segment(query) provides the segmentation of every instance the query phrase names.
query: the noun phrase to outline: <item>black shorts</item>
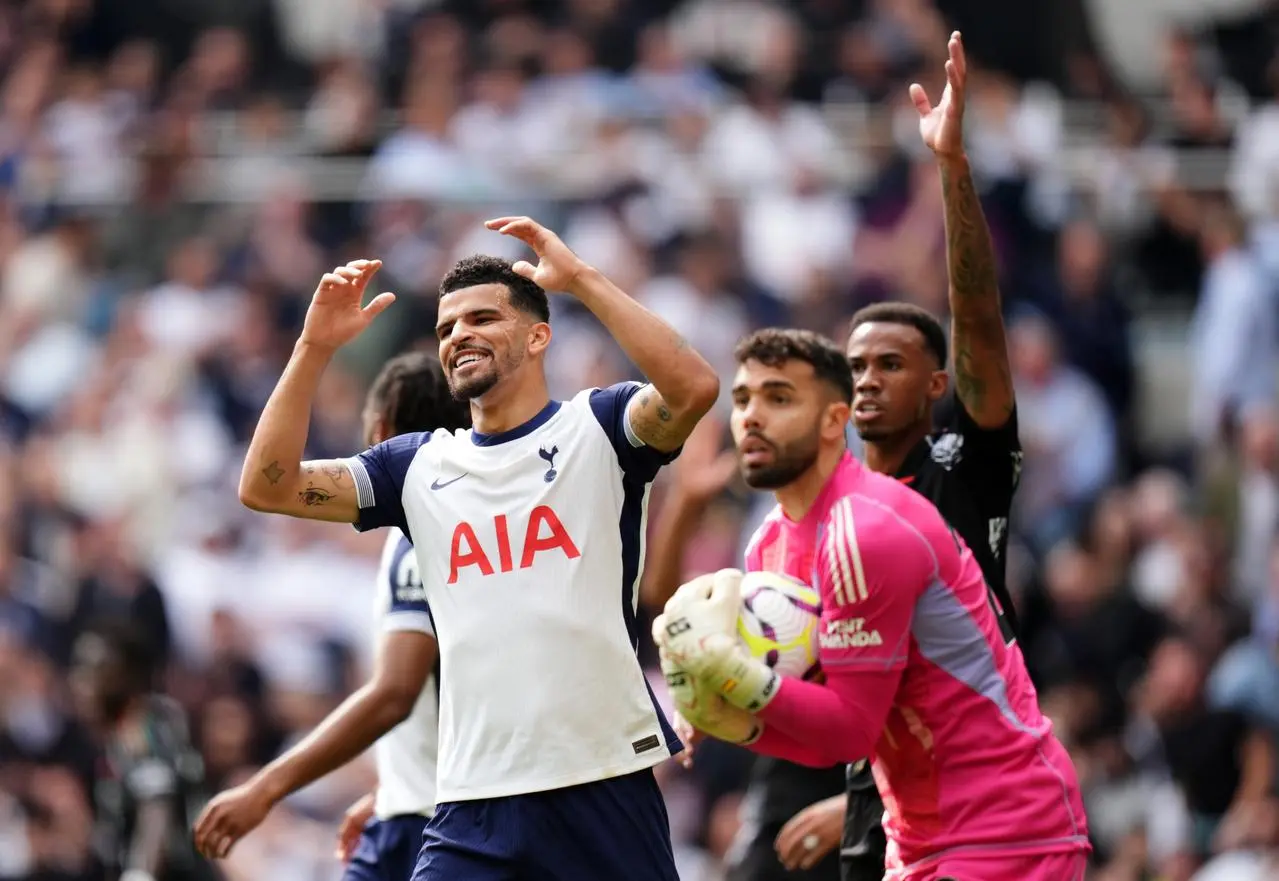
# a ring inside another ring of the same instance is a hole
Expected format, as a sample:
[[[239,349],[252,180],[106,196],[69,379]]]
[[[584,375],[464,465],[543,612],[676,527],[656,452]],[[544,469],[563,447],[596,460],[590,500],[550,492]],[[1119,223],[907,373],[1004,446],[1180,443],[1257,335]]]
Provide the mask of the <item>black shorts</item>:
[[[851,767],[848,776],[848,805],[841,849],[841,881],[882,881],[885,872],[886,838],[882,823],[884,809],[868,761],[854,772]]]

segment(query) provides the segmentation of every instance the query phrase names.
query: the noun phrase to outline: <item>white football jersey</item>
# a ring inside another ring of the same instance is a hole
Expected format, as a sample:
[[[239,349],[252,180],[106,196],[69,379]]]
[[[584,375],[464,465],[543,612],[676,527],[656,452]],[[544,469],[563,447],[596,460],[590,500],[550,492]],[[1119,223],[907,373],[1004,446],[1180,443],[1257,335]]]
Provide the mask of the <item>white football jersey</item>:
[[[624,775],[658,764],[681,748],[648,686],[638,660],[637,587],[642,567],[648,490],[660,467],[674,457],[645,446],[632,432],[626,407],[641,385],[627,383],[582,392],[569,402],[552,401],[527,424],[489,436],[472,431],[401,434],[348,461],[359,492],[361,530],[397,525],[412,539],[441,650],[438,801],[442,803],[543,791]]]
[[[409,716],[379,740],[374,747],[378,782],[374,813],[381,819],[410,814],[430,815],[434,812],[437,766],[438,724],[438,680],[433,673],[427,680]],[[393,631],[415,631],[434,636],[434,629],[412,545],[399,529],[392,529],[385,544],[379,568],[376,610],[376,640]]]

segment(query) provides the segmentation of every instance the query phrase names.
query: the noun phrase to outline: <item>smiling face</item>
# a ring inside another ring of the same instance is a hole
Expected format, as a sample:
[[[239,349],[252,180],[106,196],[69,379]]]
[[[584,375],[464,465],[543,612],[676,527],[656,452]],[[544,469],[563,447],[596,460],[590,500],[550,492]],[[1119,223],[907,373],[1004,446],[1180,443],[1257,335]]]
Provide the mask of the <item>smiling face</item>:
[[[923,334],[912,325],[890,322],[870,321],[857,326],[850,338],[847,350],[854,385],[853,422],[859,436],[868,442],[885,442],[918,429],[921,422],[931,422],[931,406],[944,395],[947,387],[947,376],[936,357],[928,351]]]
[[[481,398],[505,380],[539,359],[550,339],[550,326],[512,305],[509,288],[499,283],[487,283],[459,289],[441,296],[436,330],[440,342],[439,355],[452,395],[460,401]]]

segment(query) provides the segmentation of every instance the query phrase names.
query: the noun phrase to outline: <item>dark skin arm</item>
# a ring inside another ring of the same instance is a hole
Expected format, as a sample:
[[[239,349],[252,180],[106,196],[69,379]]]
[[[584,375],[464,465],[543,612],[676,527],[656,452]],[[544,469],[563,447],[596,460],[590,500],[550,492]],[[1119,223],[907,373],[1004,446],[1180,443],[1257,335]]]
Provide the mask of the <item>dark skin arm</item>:
[[[350,762],[370,747],[373,743],[409,716],[433,668],[438,650],[435,637],[416,631],[395,631],[382,636],[373,678],[344,701],[304,739],[255,774],[248,782],[218,795],[206,807],[194,825],[194,840],[201,853],[212,859],[223,859],[240,839],[260,825],[272,808],[282,799]]]
[[[942,182],[949,282],[949,303],[952,315],[951,341],[957,394],[966,411],[980,428],[993,429],[1004,426],[1013,413],[1015,399],[1002,316],[996,255],[963,147],[962,121],[967,62],[958,31],[951,36],[946,66],[947,84],[939,104],[934,107],[920,85],[911,86],[911,97],[920,115],[921,136],[937,157]]]

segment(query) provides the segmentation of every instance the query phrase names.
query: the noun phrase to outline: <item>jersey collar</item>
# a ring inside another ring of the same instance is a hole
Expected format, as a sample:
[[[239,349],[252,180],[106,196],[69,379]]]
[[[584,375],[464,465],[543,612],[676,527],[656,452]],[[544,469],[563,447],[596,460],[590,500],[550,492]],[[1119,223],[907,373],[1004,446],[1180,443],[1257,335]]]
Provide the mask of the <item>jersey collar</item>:
[[[562,405],[560,401],[552,400],[534,416],[524,423],[506,431],[490,434],[485,434],[472,430],[470,436],[473,444],[477,446],[495,446],[525,437],[543,425],[558,412]]]
[[[902,483],[909,485],[914,481],[925,464],[930,458],[931,445],[930,438],[925,437],[912,447],[899,468],[893,476]]]

